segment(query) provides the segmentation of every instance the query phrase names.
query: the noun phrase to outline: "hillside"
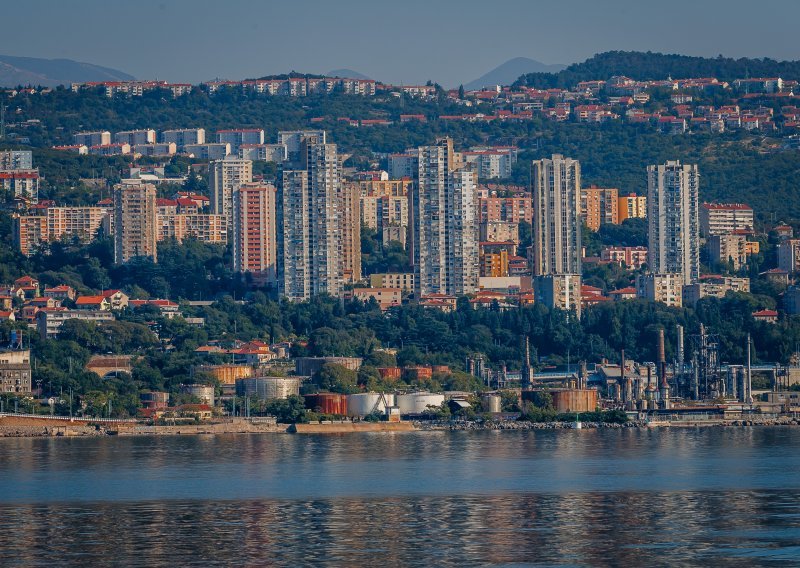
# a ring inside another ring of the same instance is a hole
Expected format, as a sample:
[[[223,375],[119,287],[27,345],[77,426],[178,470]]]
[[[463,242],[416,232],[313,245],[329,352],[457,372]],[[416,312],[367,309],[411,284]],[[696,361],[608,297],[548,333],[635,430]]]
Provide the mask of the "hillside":
[[[770,77],[779,76],[785,79],[800,79],[800,61],[778,61],[766,58],[760,59],[743,58],[735,59],[720,56],[713,58],[645,52],[610,51],[598,54],[583,62],[574,64],[557,73],[534,72],[521,75],[514,84],[544,88],[571,88],[580,81],[591,80],[604,80],[616,75],[623,75],[638,80],[660,80],[669,78],[714,77],[724,81],[731,81],[737,78],[752,77]]]
[[[332,77],[338,77],[352,79],[369,80],[372,78],[363,74],[348,68],[341,68],[329,71],[325,76]]]
[[[507,61],[476,79],[464,84],[464,88],[468,90],[477,90],[490,85],[509,85],[522,75],[530,73],[556,73],[564,69],[565,65],[548,65],[532,59],[523,57],[517,57]]]
[[[104,81],[117,81],[132,80],[136,78],[121,71],[114,69],[66,59],[46,59],[0,55],[0,86],[7,87],[14,87],[20,85],[27,85],[51,87],[79,82]]]

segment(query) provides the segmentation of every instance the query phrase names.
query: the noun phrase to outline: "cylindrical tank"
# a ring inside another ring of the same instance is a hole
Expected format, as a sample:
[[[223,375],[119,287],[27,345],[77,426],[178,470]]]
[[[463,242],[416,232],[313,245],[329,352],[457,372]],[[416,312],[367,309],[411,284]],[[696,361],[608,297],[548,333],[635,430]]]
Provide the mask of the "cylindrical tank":
[[[501,396],[496,394],[486,394],[481,397],[482,405],[485,411],[492,413],[497,413],[501,412]]]
[[[383,414],[386,412],[386,406],[390,407],[394,406],[395,398],[394,394],[384,394],[381,400],[381,393],[359,393],[347,395],[347,415],[355,417],[370,415],[373,411]]]
[[[241,378],[236,380],[236,392],[238,396],[257,396],[260,400],[285,399],[291,395],[299,395],[300,387],[302,380],[300,377],[252,377],[250,378]]]
[[[382,379],[387,380],[396,380],[401,378],[402,372],[401,367],[379,367],[378,371]]]
[[[432,371],[431,367],[423,366],[404,367],[404,375],[406,380],[410,381],[427,380],[432,378]]]
[[[140,399],[144,408],[166,408],[168,405],[169,397],[169,393],[153,391],[151,392],[144,392],[140,394]]]
[[[432,373],[443,374],[450,374],[450,369],[448,365],[433,365],[431,369],[432,369]]]
[[[214,387],[200,384],[193,384],[189,385],[181,385],[180,389],[182,393],[191,395],[197,397],[202,404],[206,404],[213,407],[214,405]]]
[[[345,394],[329,393],[319,393],[313,394],[305,395],[305,404],[306,408],[324,414],[343,415],[347,415],[347,398]]]
[[[397,405],[402,415],[411,414],[420,414],[427,410],[429,406],[437,407],[441,406],[444,401],[444,395],[440,394],[434,394],[422,392],[416,393],[397,395]]]
[[[215,378],[222,384],[235,384],[237,379],[253,377],[253,367],[246,365],[222,364],[224,365],[201,365],[197,370],[207,374]]]

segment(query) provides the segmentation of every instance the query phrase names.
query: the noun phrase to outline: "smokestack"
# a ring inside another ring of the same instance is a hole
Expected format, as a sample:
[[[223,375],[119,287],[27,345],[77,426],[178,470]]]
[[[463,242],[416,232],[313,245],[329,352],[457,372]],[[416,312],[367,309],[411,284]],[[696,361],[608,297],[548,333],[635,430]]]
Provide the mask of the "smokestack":
[[[667,386],[666,375],[666,364],[665,349],[664,328],[659,329],[658,344],[658,373],[660,381],[659,385],[663,390],[663,387]]]

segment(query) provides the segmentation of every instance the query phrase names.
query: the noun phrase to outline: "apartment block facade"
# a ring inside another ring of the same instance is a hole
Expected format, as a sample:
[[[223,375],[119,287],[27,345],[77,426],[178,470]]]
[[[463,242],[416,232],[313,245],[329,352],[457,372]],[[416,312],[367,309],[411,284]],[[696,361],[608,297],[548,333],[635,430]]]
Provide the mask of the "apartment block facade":
[[[251,160],[245,160],[231,157],[220,160],[215,160],[210,163],[209,172],[211,207],[213,213],[231,217],[233,193],[243,184],[252,182],[252,164]]]
[[[258,283],[272,285],[277,284],[277,216],[276,209],[277,191],[275,187],[267,184],[247,183],[242,185],[233,193],[233,266],[235,271],[245,274],[249,273]]]
[[[478,288],[479,272],[477,210],[477,188],[475,172],[460,168],[460,161],[456,159],[452,140],[445,138],[437,141],[435,145],[420,147],[418,151],[418,173],[412,193],[410,212],[412,231],[411,257],[413,261],[415,274],[415,294],[417,298],[431,294],[461,295],[475,292]]]
[[[157,262],[158,222],[156,199],[156,187],[151,184],[119,184],[114,187],[113,198],[114,259],[116,264],[126,263],[134,258],[145,257]]]
[[[685,284],[690,284],[699,278],[700,264],[699,211],[699,173],[696,165],[682,164],[678,161],[669,161],[665,164],[647,166],[648,190],[647,202],[649,265],[650,270],[658,274],[665,274],[669,273],[682,275]]]

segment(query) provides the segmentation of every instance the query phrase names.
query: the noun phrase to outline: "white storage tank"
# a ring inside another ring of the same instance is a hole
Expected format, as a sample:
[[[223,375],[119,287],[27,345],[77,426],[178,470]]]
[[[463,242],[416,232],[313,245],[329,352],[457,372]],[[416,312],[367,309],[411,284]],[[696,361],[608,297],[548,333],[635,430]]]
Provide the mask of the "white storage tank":
[[[199,398],[201,404],[205,404],[214,407],[214,387],[212,386],[200,384],[192,384],[190,385],[180,385],[180,393],[187,394]]]
[[[502,400],[500,395],[496,394],[486,394],[481,397],[483,409],[487,412],[492,413],[497,413],[501,412],[501,404]]]
[[[357,417],[369,416],[373,411],[384,414],[387,406],[391,407],[395,405],[395,398],[394,394],[367,393],[348,394],[347,401],[348,416]]]
[[[428,406],[436,407],[440,407],[446,398],[441,394],[435,394],[424,392],[419,392],[415,393],[397,395],[397,404],[401,415],[414,414],[420,414],[428,410]]]

